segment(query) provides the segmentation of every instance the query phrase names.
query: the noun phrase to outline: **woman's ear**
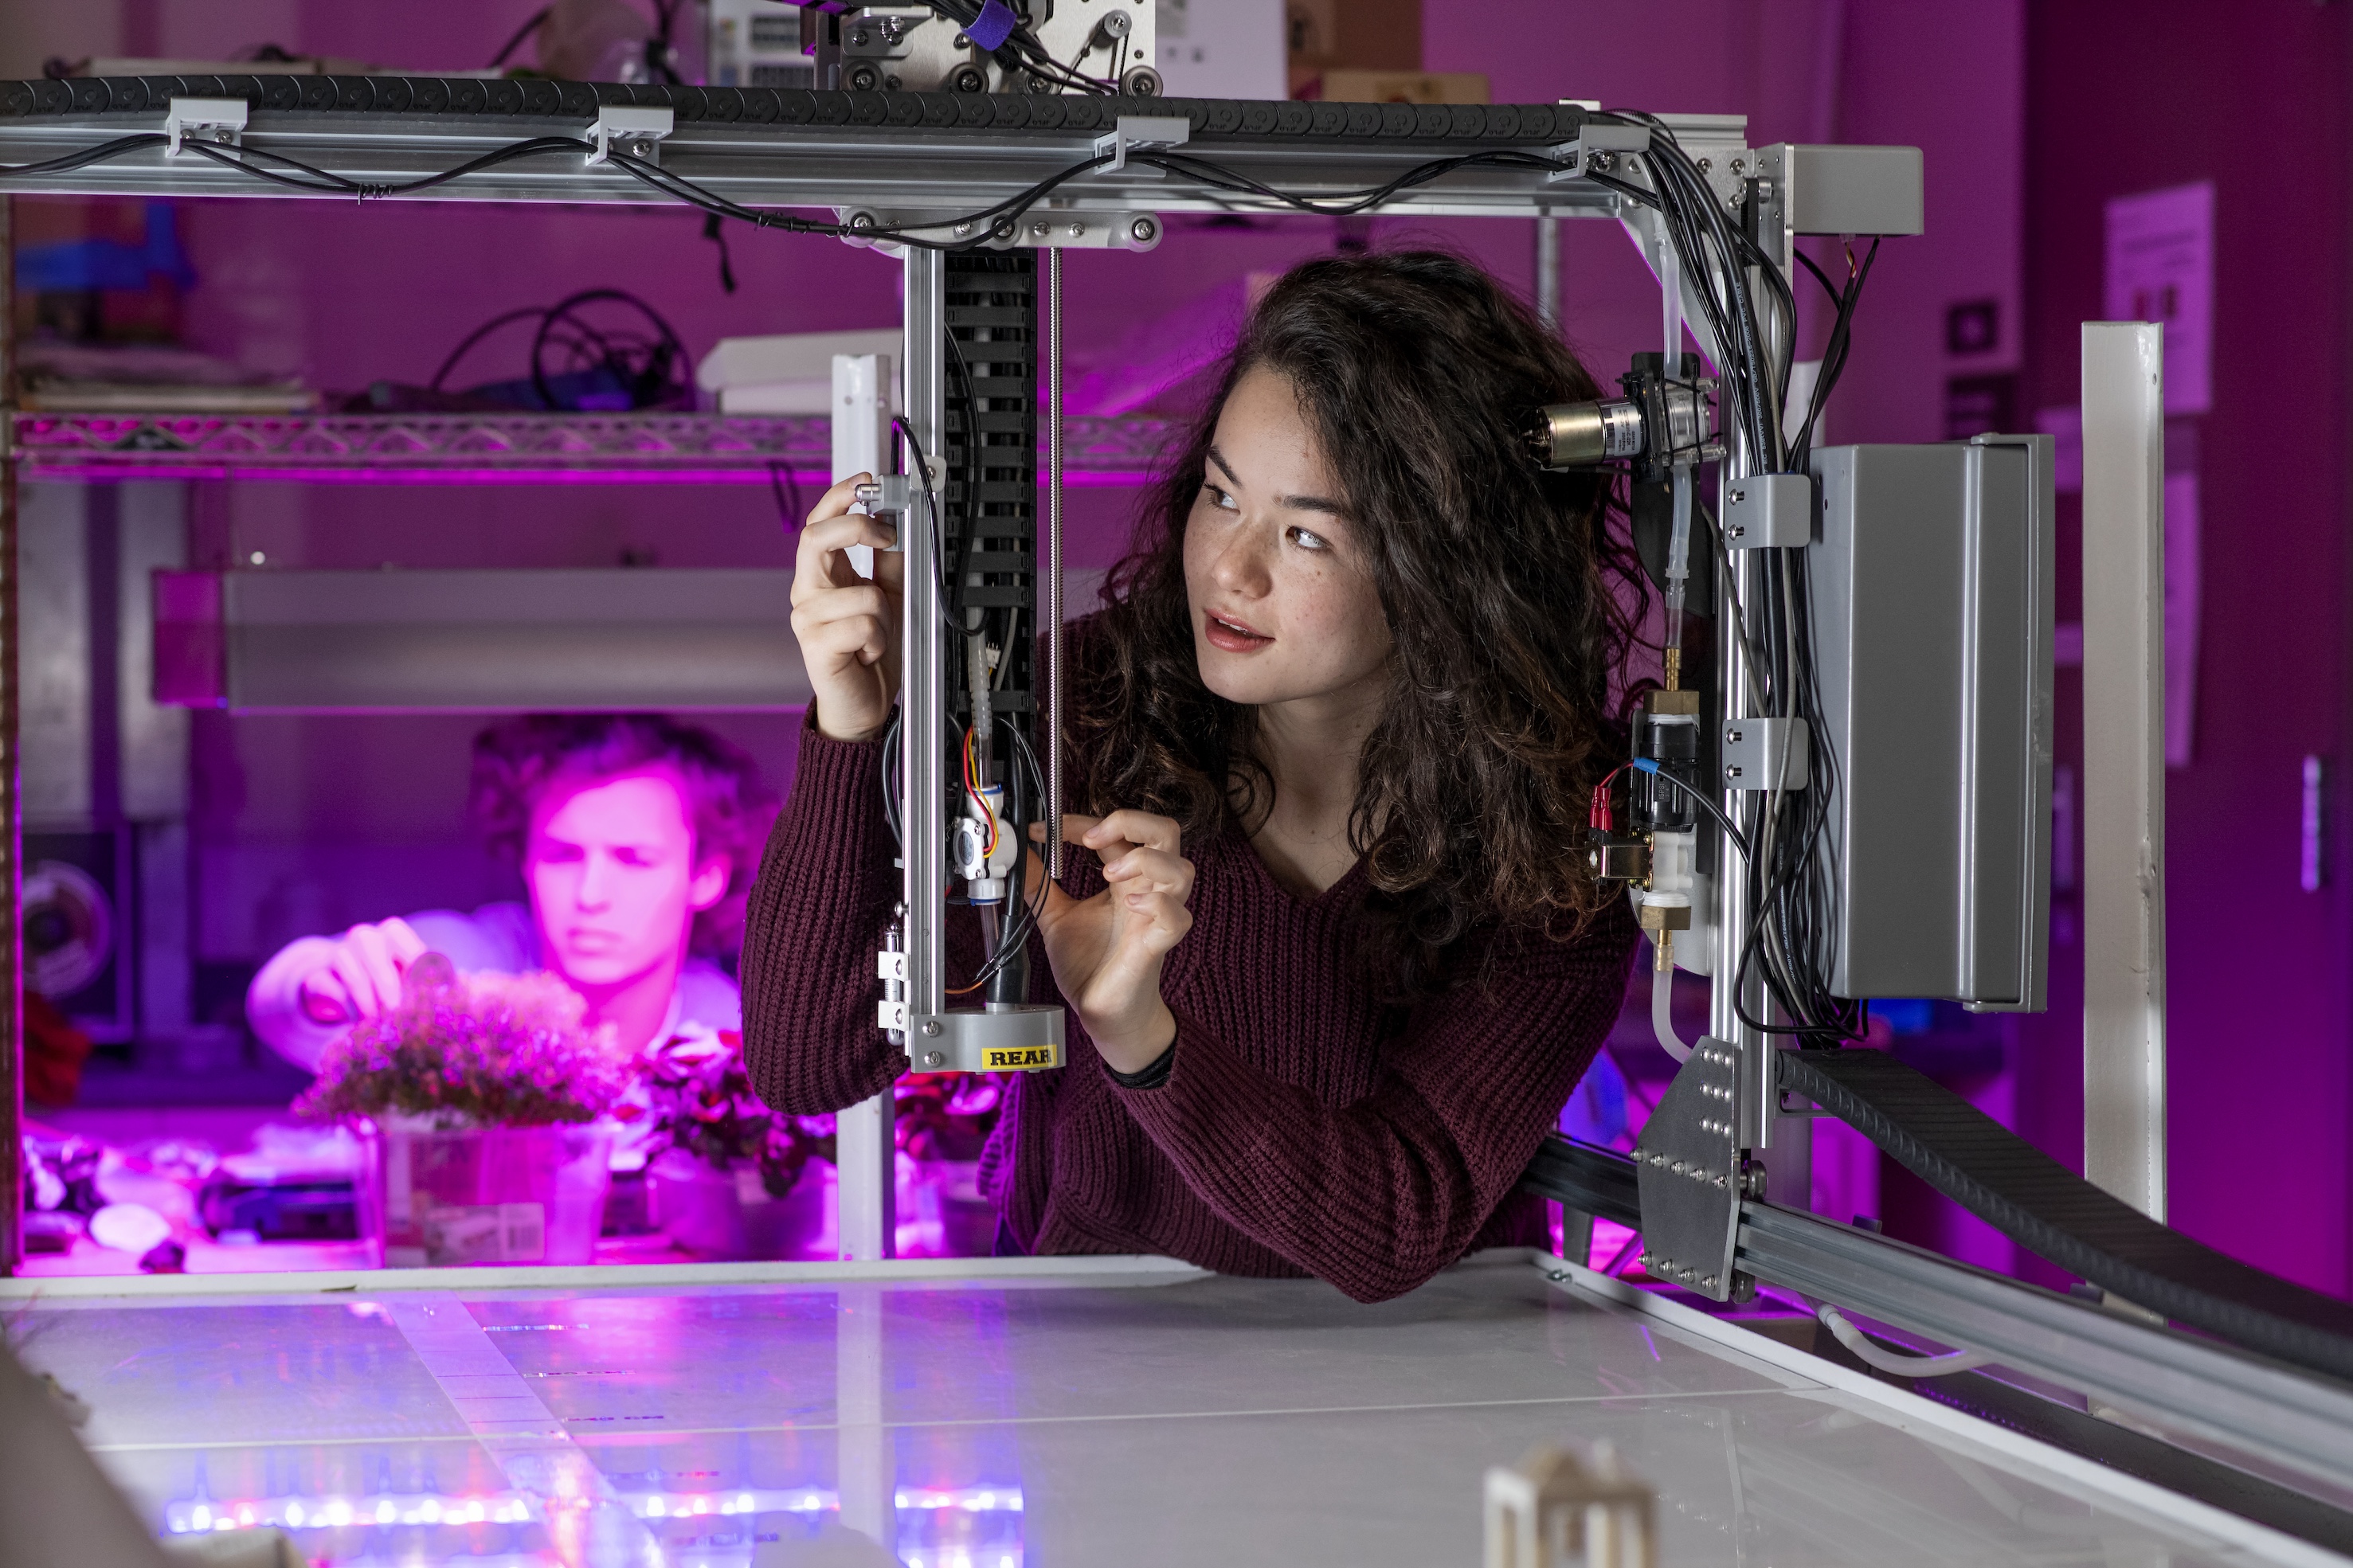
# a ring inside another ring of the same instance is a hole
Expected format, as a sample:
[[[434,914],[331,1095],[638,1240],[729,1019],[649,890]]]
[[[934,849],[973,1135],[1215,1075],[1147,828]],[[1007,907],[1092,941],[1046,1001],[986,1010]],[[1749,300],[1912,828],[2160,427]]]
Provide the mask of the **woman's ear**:
[[[732,876],[733,861],[731,856],[715,855],[698,863],[690,880],[688,890],[688,905],[691,910],[698,913],[714,907],[724,897]]]

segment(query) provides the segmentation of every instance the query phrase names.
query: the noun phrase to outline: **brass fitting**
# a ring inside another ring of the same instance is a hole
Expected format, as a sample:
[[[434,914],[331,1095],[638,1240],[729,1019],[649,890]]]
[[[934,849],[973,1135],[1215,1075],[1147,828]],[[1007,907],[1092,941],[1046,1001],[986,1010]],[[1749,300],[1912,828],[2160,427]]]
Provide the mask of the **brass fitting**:
[[[1655,935],[1662,931],[1691,929],[1692,912],[1689,905],[1668,905],[1646,901],[1638,910],[1638,921],[1643,931]]]

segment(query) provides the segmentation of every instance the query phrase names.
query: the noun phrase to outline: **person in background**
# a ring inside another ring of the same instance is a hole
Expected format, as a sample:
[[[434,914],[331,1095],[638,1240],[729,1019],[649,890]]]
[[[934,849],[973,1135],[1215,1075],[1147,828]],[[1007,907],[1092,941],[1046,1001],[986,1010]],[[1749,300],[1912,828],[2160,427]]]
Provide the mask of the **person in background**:
[[[295,940],[261,967],[248,994],[248,1018],[257,1033],[289,1061],[314,1069],[326,1046],[357,1020],[381,1014],[399,1000],[407,966],[427,951],[443,952],[460,973],[552,971],[584,998],[589,1026],[612,1025],[617,1049],[631,1056],[669,1040],[683,1026],[732,1030],[741,1026],[738,988],[711,957],[730,946],[776,801],[749,756],[706,730],[648,713],[521,716],[484,731],[475,741],[470,806],[492,849],[520,865],[530,903],[489,903],[469,914],[437,910]]]

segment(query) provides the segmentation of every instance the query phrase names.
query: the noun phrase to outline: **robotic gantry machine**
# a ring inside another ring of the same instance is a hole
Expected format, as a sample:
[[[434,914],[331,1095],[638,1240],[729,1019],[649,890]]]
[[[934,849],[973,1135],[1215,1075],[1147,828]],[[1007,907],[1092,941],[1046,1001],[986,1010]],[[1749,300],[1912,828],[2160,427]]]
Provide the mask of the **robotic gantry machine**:
[[[1629,756],[1590,803],[1593,868],[1630,891],[1657,954],[1654,1019],[1681,1068],[1630,1157],[1554,1139],[1526,1173],[1529,1189],[1640,1228],[1651,1274],[1722,1302],[1766,1281],[1968,1352],[1958,1363],[1894,1359],[1958,1391],[1986,1357],[2339,1486],[2353,1477],[2353,1310],[2217,1255],[2083,1180],[1883,1053],[1849,1048],[1871,996],[1946,997],[1982,1010],[2042,1008],[2047,951],[2053,577],[2052,454],[2047,437],[1989,436],[1947,445],[1822,447],[1814,440],[1880,237],[1922,233],[1922,161],[1915,149],[1748,144],[1739,117],[1607,112],[1598,104],[1433,105],[1205,100],[1157,97],[1150,5],[1099,7],[1087,37],[1048,39],[1003,5],[816,10],[816,89],[389,77],[153,77],[0,82],[0,189],[93,195],[686,204],[746,226],[828,236],[897,256],[906,282],[898,468],[860,499],[897,521],[905,569],[902,697],[886,808],[902,842],[902,909],[894,943],[879,956],[877,1017],[920,1070],[1029,1071],[1064,1060],[1062,1014],[1024,1004],[1022,842],[1060,815],[1060,257],[1069,247],[1151,249],[1174,215],[1403,215],[1618,221],[1661,280],[1660,352],[1637,359],[1615,398],[1529,412],[1528,461],[1623,468],[1639,544],[1668,608],[1663,679],[1645,698]],[[1804,1133],[1823,1114],[1844,1120],[1942,1192],[2130,1311],[2032,1289],[1804,1212]],[[1820,380],[1792,393],[1799,236],[1847,237],[1848,276],[1820,276],[1836,317]],[[969,1005],[947,992],[944,934],[952,896],[979,911],[989,950]],[[888,1215],[888,1122],[861,1165],[844,1121],[843,1230],[862,1201]],[[1708,1034],[1681,1041],[1664,1004],[1672,964],[1709,978]],[[0,1258],[14,1264],[16,1179],[0,1170]],[[1711,652],[1685,658],[1684,628],[1705,624]]]

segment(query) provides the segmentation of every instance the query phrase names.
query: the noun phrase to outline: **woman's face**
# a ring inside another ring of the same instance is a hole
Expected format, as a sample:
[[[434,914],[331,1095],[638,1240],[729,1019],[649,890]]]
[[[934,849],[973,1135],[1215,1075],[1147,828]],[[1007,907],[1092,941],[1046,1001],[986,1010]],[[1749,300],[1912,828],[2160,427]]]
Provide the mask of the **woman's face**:
[[[1200,490],[1188,515],[1184,543],[1185,572],[1198,665],[1205,686],[1229,701],[1258,707],[1365,690],[1379,678],[1392,647],[1380,605],[1333,479],[1286,375],[1260,367],[1238,381],[1220,411]]]

